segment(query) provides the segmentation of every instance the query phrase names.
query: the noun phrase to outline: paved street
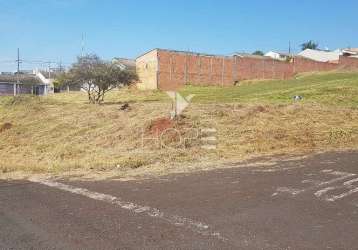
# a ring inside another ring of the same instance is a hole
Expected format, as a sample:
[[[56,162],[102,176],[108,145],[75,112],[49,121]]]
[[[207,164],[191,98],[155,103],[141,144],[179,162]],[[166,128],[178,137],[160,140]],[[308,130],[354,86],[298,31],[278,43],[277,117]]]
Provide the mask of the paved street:
[[[189,174],[179,174],[154,179],[128,182],[114,180],[100,181],[37,180],[25,181],[0,181],[0,249],[276,249],[358,249],[358,152],[353,152],[320,154],[306,159],[281,161],[272,166],[250,165]]]

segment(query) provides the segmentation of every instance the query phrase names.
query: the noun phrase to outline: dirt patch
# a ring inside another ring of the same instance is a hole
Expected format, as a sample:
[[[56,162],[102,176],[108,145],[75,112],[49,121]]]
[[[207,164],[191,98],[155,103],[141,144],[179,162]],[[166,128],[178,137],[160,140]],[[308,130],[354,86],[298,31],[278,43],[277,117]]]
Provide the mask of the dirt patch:
[[[254,108],[253,108],[252,112],[253,110],[253,113],[259,113],[268,112],[268,109],[265,107],[260,105],[258,106]]]
[[[160,118],[153,121],[152,121],[149,127],[149,133],[152,135],[158,136],[162,134],[165,131],[174,127],[175,125],[174,121],[169,119],[170,118]]]
[[[130,105],[128,104],[130,103],[125,103],[119,107],[119,110],[122,111],[130,111],[131,109]]]
[[[4,132],[4,131],[12,128],[14,126],[10,123],[5,123],[1,125],[0,128],[0,133]]]

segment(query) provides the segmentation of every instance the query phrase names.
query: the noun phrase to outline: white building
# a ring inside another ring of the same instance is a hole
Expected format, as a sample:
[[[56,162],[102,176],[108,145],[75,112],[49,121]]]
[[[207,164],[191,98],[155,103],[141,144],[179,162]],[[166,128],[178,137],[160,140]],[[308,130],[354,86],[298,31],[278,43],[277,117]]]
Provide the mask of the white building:
[[[339,50],[332,51],[314,50],[310,49],[306,49],[298,54],[300,56],[316,61],[321,62],[325,62],[338,63],[339,59],[339,58],[342,54],[343,53]]]
[[[289,60],[292,56],[291,54],[282,52],[268,51],[270,52],[267,52],[264,56],[272,58],[278,60],[285,61]]]
[[[342,49],[340,50],[343,56],[354,57],[358,57],[358,48],[344,48],[346,49]]]

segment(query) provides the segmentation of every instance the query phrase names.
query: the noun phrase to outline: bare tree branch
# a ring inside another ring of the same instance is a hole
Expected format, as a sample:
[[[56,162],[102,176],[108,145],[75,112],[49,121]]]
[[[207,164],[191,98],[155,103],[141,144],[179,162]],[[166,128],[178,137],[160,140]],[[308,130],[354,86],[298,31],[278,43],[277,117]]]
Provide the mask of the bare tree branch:
[[[82,57],[78,57],[78,59],[76,63],[72,65],[71,69],[66,73],[62,75],[58,80],[63,83],[70,84],[81,84],[83,89],[87,92],[89,101],[91,103],[100,103],[104,101],[104,97],[106,93],[114,89],[132,84],[134,82],[138,79],[136,73],[131,71],[122,70],[114,64],[109,63],[102,60],[96,55],[87,55]]]

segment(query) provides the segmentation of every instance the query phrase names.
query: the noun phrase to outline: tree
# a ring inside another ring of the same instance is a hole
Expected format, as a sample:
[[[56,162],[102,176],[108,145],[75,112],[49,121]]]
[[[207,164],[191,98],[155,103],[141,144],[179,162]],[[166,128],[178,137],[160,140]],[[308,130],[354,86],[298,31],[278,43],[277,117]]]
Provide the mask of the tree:
[[[259,50],[256,51],[252,53],[253,55],[264,56],[264,52],[263,52]]]
[[[98,104],[103,102],[106,93],[114,89],[129,85],[133,83],[137,80],[136,72],[120,69],[117,65],[103,61],[96,55],[87,55],[82,57],[78,57],[77,62],[73,64],[70,70],[58,79],[63,84],[79,84],[87,92],[89,103]]]
[[[57,75],[55,80],[54,80],[53,84],[55,88],[60,89],[64,87],[66,87],[67,91],[69,91],[70,87],[70,86],[74,85],[74,84],[71,77],[70,78],[70,74],[65,72],[63,72]]]
[[[318,49],[319,46],[320,45],[312,40],[311,40],[307,42],[302,44],[301,46],[302,50],[302,51],[307,49],[311,49],[314,50]]]

